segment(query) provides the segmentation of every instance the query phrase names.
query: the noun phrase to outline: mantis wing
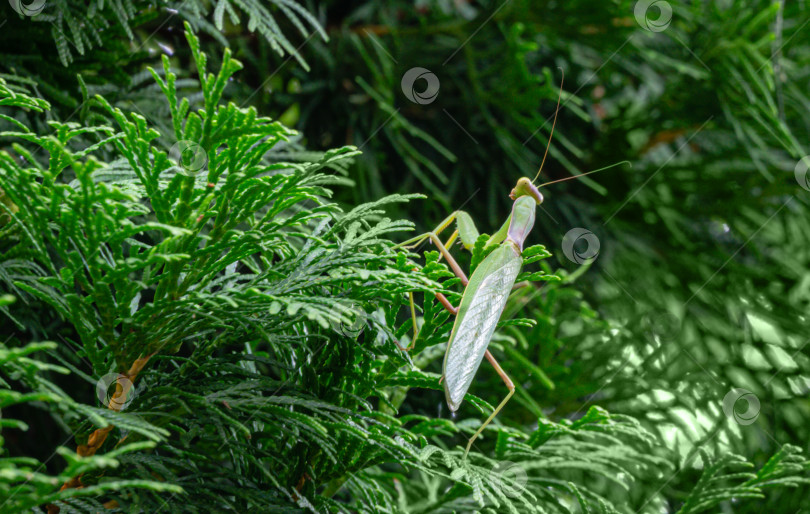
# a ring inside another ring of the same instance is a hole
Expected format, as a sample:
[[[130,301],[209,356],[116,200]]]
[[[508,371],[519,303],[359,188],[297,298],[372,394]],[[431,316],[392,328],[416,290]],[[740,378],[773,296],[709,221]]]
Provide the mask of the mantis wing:
[[[473,274],[464,292],[447,348],[443,366],[444,386],[448,407],[454,412],[458,409],[473,380],[483,358],[522,264],[521,252],[512,242],[505,242],[483,260]]]

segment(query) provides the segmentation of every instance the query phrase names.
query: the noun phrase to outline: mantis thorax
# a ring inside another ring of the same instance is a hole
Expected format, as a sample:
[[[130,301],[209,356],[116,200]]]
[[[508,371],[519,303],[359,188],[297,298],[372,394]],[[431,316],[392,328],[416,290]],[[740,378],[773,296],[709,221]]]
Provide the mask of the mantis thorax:
[[[517,197],[513,205],[507,237],[507,241],[511,241],[517,245],[522,253],[525,240],[532,228],[535,220],[535,213],[538,203],[535,198],[527,195]]]

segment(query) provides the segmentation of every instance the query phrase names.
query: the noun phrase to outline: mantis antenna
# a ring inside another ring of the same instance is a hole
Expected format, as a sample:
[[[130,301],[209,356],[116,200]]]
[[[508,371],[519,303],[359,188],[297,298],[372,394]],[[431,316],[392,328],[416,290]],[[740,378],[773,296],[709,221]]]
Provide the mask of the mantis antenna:
[[[564,178],[544,183],[537,186],[538,188],[541,187],[556,183],[574,179],[580,177],[591,174],[601,171],[606,170],[619,165],[625,164],[629,164],[632,166],[631,161],[625,160],[607,166],[602,168]]]
[[[549,149],[557,119],[563,87],[564,79],[564,70],[559,68],[562,74],[559,91],[557,105],[555,109],[554,119],[548,141],[540,167],[532,182],[536,181],[542,171]],[[573,179],[601,171],[626,163],[632,165],[629,161],[625,160],[602,168],[573,176],[544,183],[537,186],[537,188],[560,182]]]
[[[559,68],[562,74],[559,92],[557,105],[555,109],[555,113],[553,122],[550,134],[542,161],[539,169],[537,173],[532,182],[536,181],[540,174],[542,170],[545,161],[548,154],[549,149],[557,119],[563,87],[564,77],[564,70],[561,68]]]

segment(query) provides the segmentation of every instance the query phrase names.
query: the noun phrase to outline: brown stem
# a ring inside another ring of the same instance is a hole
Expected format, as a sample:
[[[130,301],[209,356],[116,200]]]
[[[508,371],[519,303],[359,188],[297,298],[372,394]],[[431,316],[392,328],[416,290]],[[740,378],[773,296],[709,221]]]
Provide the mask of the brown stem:
[[[136,359],[125,374],[118,377],[116,381],[116,389],[108,405],[108,408],[117,412],[123,407],[123,402],[119,402],[118,399],[126,397],[130,390],[138,374],[145,366],[154,353]],[[77,455],[84,457],[88,457],[94,455],[101,447],[114,427],[112,424],[105,427],[97,429],[90,435],[86,444],[77,446]],[[60,490],[83,487],[81,480],[81,474],[65,482]],[[59,507],[52,504],[47,506],[48,514],[57,514],[61,511]]]

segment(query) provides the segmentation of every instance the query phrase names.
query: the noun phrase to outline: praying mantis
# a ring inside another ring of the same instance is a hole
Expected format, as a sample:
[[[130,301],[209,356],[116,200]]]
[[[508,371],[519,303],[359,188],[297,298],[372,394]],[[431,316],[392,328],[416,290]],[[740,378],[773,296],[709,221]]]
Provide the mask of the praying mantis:
[[[442,293],[435,293],[438,300],[455,318],[444,358],[442,373],[446,401],[453,414],[457,411],[474,379],[484,357],[490,362],[509,390],[506,396],[468,441],[464,454],[465,459],[474,441],[503,408],[515,392],[514,384],[488,349],[489,344],[523,264],[522,254],[525,241],[534,225],[536,210],[544,199],[539,187],[601,171],[605,168],[535,186],[534,182],[539,176],[548,153],[548,144],[541,165],[534,179],[521,177],[509,195],[513,203],[511,213],[499,230],[488,239],[484,250],[496,246],[478,266],[469,279],[448,250],[459,237],[466,250],[472,249],[479,235],[471,216],[463,211],[455,211],[433,230],[397,245],[397,247],[414,248],[428,239],[436,246],[464,287],[461,301],[458,307],[454,307]],[[455,221],[457,228],[446,242],[441,241],[438,235]],[[411,293],[411,313],[414,323],[414,340],[405,351],[409,351],[415,343],[417,331],[415,310]],[[562,80],[549,140],[550,144],[557,118],[562,90]]]

